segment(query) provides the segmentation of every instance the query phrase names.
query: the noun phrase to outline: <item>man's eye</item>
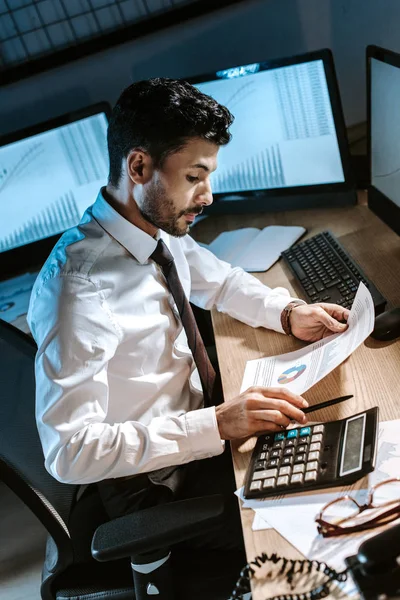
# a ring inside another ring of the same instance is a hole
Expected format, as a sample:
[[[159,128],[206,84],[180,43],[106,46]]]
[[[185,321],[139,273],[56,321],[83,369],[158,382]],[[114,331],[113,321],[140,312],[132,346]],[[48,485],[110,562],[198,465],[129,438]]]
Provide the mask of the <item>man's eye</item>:
[[[200,180],[199,179],[198,177],[195,177],[187,175],[187,180],[191,183],[193,183]]]

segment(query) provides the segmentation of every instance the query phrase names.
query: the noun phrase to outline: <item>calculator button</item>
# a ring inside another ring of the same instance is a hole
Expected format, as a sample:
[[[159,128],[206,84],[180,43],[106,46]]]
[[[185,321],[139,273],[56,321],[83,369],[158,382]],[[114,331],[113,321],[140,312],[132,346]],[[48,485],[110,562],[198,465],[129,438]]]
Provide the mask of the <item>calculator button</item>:
[[[273,460],[269,460],[268,464],[267,462],[267,467],[270,468],[277,467],[279,463],[279,459],[271,459]]]
[[[267,458],[267,454],[266,452],[262,452],[259,457],[260,460],[265,460]]]
[[[262,482],[260,481],[253,481],[250,486],[250,490],[252,491],[256,490],[260,490],[261,488]]]
[[[275,486],[275,478],[267,478],[269,479],[265,479],[263,483],[263,489],[272,488],[276,487]]]
[[[281,466],[286,466],[291,465],[293,461],[293,457],[291,456],[284,456],[281,462]]]
[[[278,470],[276,469],[270,469],[268,470],[260,471],[253,474],[253,480],[261,479],[265,479],[271,477],[276,477],[277,475]]]
[[[299,433],[300,437],[305,436],[311,435],[311,427],[304,427],[302,428],[301,428]]]
[[[317,470],[318,468],[318,462],[316,461],[311,461],[306,464],[306,470],[308,471]]]
[[[294,453],[294,448],[290,447],[286,448],[285,447],[284,453],[283,451],[284,456],[292,456]]]
[[[289,466],[284,466],[286,467],[281,467],[279,470],[279,476],[288,475],[290,475],[291,471],[291,467]]]
[[[289,439],[291,440],[286,440],[285,445],[286,449],[288,447],[293,447],[293,449],[296,445],[297,440],[293,439]]]
[[[322,434],[316,434],[311,437],[311,443],[320,442],[322,442]]]
[[[298,473],[304,473],[305,467],[305,465],[303,464],[295,464],[293,467],[293,474]]]
[[[296,483],[300,484],[303,483],[303,473],[295,473],[297,474],[293,474],[291,478],[291,484],[295,484]]]
[[[283,447],[284,443],[283,441],[277,441],[276,443],[275,441],[272,447],[274,449],[278,449]]]
[[[307,445],[301,445],[297,447],[296,454],[301,454],[306,452],[307,450]]]
[[[319,442],[315,442],[310,445],[309,451],[320,451],[321,447],[321,443]]]
[[[305,462],[305,454],[298,454],[297,456],[296,454],[295,461],[294,459],[295,464],[300,464]]]
[[[274,441],[278,441],[285,440],[286,436],[285,437],[285,433],[279,432],[281,433],[276,433],[274,437]]]
[[[283,475],[285,476],[278,477],[277,481],[277,485],[280,486],[284,486],[288,485],[289,481],[289,476],[287,475]]]
[[[255,465],[254,469],[257,470],[265,470],[267,465],[266,461],[258,461]]]
[[[316,481],[317,477],[317,472],[315,471],[307,471],[305,475],[305,481]]]
[[[308,456],[308,460],[310,461],[313,460],[318,460],[319,456],[319,452],[317,451],[313,451],[315,452],[309,452]]]
[[[275,450],[273,450],[270,454],[269,458],[271,459],[276,458],[280,458],[281,454],[281,450],[279,449]]]
[[[313,433],[315,434],[319,433],[323,433],[324,431],[324,425],[322,424],[318,424],[320,425],[315,425],[313,428]]]
[[[298,430],[296,429],[292,429],[287,432],[287,439],[296,438],[297,438],[298,434]]]

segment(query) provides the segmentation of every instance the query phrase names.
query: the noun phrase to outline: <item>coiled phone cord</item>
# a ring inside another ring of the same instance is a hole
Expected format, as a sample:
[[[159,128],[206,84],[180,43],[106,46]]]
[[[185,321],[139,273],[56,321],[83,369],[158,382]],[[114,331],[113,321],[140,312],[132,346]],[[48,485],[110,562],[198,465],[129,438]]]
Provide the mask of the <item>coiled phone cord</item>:
[[[314,567],[317,572],[323,572],[328,579],[313,589],[303,593],[293,594],[283,594],[271,597],[267,600],[319,600],[326,597],[329,593],[331,585],[333,581],[343,582],[347,580],[347,569],[341,572],[338,572],[327,564],[316,560],[293,560],[280,557],[275,553],[269,556],[263,553],[244,567],[241,572],[238,580],[229,600],[237,600],[241,599],[243,594],[250,592],[250,578],[254,576],[255,572],[254,566],[259,568],[268,561],[277,564],[282,561],[279,575],[285,574],[286,581],[291,584],[295,575],[304,573],[309,574]]]

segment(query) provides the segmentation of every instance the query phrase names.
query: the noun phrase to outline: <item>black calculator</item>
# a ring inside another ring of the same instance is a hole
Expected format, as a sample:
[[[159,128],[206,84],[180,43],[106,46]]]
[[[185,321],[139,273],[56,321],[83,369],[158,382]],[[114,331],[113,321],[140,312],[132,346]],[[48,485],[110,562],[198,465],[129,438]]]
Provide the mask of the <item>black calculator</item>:
[[[281,432],[261,435],[258,439],[252,455],[246,478],[244,497],[249,499],[305,491],[312,489],[324,488],[351,484],[373,470],[375,466],[378,428],[378,407],[375,407],[345,419],[290,429]]]

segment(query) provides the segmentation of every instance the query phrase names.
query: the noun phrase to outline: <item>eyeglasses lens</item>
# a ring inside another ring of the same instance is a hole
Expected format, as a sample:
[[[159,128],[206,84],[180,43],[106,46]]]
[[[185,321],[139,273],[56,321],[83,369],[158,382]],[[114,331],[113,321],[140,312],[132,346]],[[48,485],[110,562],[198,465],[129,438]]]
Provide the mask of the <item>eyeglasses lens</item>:
[[[353,500],[344,498],[333,503],[325,508],[322,515],[322,519],[326,522],[333,525],[338,525],[345,521],[347,525],[348,520],[352,520],[356,518],[359,513],[359,507]]]
[[[372,502],[373,506],[377,507],[381,507],[388,504],[394,503],[400,503],[400,481],[394,480],[396,481],[389,481],[377,486],[374,490],[372,498]]]

